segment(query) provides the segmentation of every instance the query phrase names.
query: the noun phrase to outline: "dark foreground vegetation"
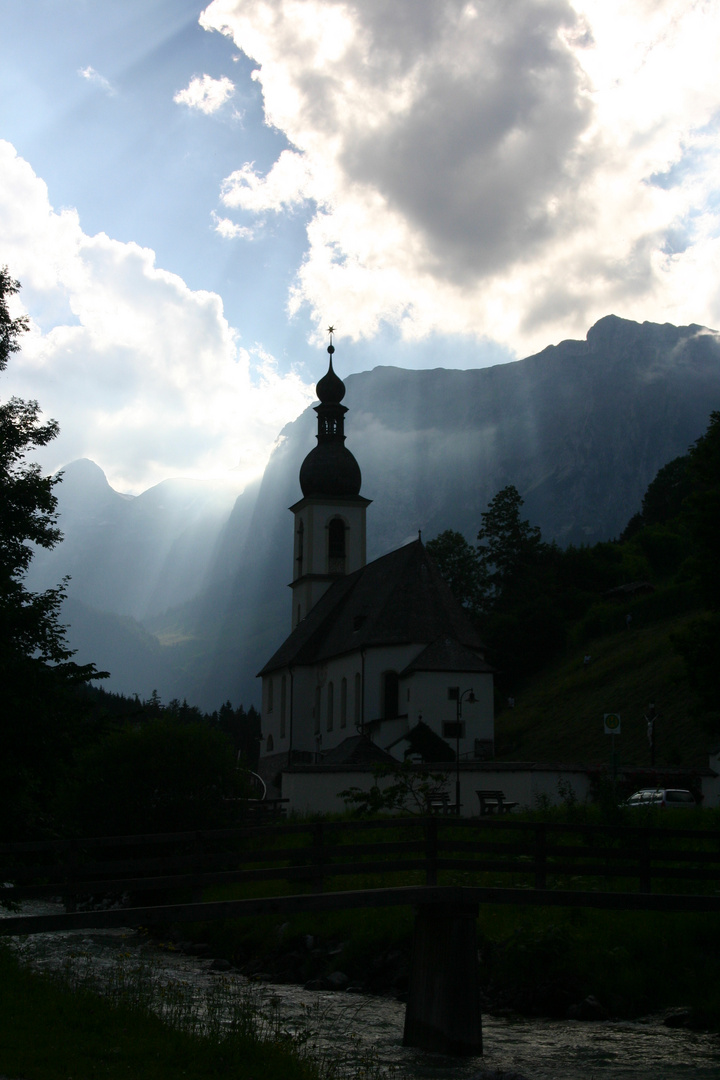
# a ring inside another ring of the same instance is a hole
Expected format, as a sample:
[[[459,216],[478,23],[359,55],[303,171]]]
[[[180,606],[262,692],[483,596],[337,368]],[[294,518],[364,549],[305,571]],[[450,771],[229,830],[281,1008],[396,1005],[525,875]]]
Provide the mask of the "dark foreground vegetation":
[[[71,987],[59,977],[36,974],[22,968],[5,946],[0,949],[0,1067],[5,1075],[33,1080],[61,1080],[100,1077],[110,1080],[175,1080],[179,1077],[195,1080],[226,1076],[242,1080],[312,1080],[319,1075],[311,1063],[269,1038],[258,1038],[253,1029],[253,1018],[250,1012],[236,1013],[235,1022],[225,1027],[211,1016],[208,1031],[186,1029],[182,1024],[162,1020],[151,1011],[148,1000],[131,986],[111,1000],[80,986]]]

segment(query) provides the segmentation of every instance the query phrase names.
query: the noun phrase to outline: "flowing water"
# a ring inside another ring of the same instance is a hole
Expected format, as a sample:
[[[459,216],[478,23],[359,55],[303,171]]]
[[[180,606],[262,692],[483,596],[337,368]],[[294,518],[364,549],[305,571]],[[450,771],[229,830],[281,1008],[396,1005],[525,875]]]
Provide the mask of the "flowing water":
[[[321,991],[307,991],[298,986],[249,983],[240,975],[212,971],[211,962],[160,948],[132,929],[43,934],[13,940],[24,960],[40,970],[64,971],[71,977],[104,985],[116,985],[138,977],[166,991],[168,987],[180,988],[196,1013],[203,1015],[209,997],[230,1005],[234,999],[249,1002],[265,1032],[283,1035],[321,1062],[331,1063],[347,1077],[402,1080],[657,1080],[720,1080],[720,1037],[664,1026],[659,1016],[633,1022],[613,1021],[593,1022],[483,1017],[484,1054],[480,1058],[456,1059],[402,1047],[404,1005],[391,999]]]

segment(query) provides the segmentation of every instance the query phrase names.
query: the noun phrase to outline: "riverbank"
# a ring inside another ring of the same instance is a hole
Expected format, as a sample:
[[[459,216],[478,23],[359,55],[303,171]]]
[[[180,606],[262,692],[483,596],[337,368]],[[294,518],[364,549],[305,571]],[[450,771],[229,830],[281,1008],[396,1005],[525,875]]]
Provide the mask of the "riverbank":
[[[709,914],[662,913],[487,907],[481,910],[477,928],[484,1013],[489,1015],[588,1020],[632,1020],[651,1014],[665,1014],[669,1023],[700,1031],[720,1032],[720,991],[716,982],[720,951],[715,932],[716,916]],[[165,927],[155,937],[161,948],[222,959],[250,979],[320,989],[344,989],[405,1000],[409,978],[413,920],[411,909],[372,909],[284,919],[272,917]]]
[[[69,1077],[146,1080],[202,1080],[221,1075],[230,1075],[239,1080],[321,1080],[323,1073],[308,1055],[297,1054],[289,1042],[259,1034],[251,1009],[227,995],[195,1014],[181,1007],[181,996],[169,990],[170,984],[152,989],[147,981],[121,974],[122,966],[105,964],[99,973],[107,979],[101,995],[88,979],[81,978],[72,963],[82,952],[79,942],[68,949],[67,963],[37,964],[35,970],[21,962],[21,955],[8,945],[0,945],[0,1068],[4,1075],[29,1080],[65,1080]],[[127,943],[119,938],[114,947],[118,956],[128,958]]]
[[[226,998],[231,1012],[243,1001],[251,1001],[253,1018],[294,1043],[314,1063],[322,1076],[348,1080],[588,1080],[691,1080],[716,1080],[720,1072],[720,1039],[664,1025],[657,1015],[634,1022],[612,1020],[596,1023],[485,1015],[483,1022],[484,1048],[483,1058],[455,1059],[402,1047],[404,1005],[391,997],[307,990],[299,986],[249,982],[237,973],[219,971],[213,959],[167,948],[158,951],[147,934],[129,930],[80,931],[32,936],[16,942],[24,964],[36,971],[56,971],[88,985],[91,978],[107,992],[130,983],[143,999],[152,999],[168,1013],[189,1005],[196,1022],[203,1022],[206,1000]],[[74,1072],[8,1071],[0,1056],[0,1073],[25,1080],[88,1080],[108,1075],[101,1055]],[[167,1071],[142,1072],[143,1063],[124,1074],[142,1080],[170,1080]],[[209,1057],[204,1080],[218,1077]],[[166,1060],[149,1061],[148,1068],[165,1069]],[[104,1053],[120,1044],[111,1042],[108,1027]],[[267,1077],[264,1060],[256,1080]],[[223,1013],[211,1004],[212,1015],[219,1019]],[[172,1078],[182,1080],[184,1064]]]

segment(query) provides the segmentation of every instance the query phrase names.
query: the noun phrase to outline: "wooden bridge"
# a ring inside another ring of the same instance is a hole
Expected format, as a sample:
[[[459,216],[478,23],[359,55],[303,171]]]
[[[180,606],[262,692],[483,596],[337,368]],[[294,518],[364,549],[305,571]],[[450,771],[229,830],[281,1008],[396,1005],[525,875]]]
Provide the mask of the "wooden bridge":
[[[720,833],[710,830],[541,823],[508,817],[465,820],[431,817],[357,821],[289,823],[206,832],[98,838],[0,845],[0,901],[62,897],[66,913],[41,916],[13,915],[0,919],[0,934],[16,934],[325,911],[362,907],[413,906],[416,914],[412,965],[404,1034],[404,1044],[459,1054],[479,1054],[482,1046],[476,924],[480,904],[570,906],[649,911],[720,911]],[[78,902],[107,894],[129,894],[130,906],[108,910],[78,910]],[[243,884],[267,883],[267,896],[241,897]],[[236,893],[233,899],[203,901],[204,891]]]

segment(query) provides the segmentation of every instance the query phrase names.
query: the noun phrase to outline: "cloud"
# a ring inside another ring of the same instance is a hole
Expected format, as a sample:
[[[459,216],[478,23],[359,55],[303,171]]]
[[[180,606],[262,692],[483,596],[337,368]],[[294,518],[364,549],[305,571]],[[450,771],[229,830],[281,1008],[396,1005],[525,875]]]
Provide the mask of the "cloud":
[[[224,316],[221,300],[215,293],[191,290],[180,277],[156,267],[153,251],[133,243],[121,243],[103,234],[85,235],[75,210],[54,211],[45,185],[9,143],[0,141],[0,232],[3,236],[3,260],[23,286],[20,298],[33,319],[32,328],[2,379],[3,398],[13,393],[38,399],[46,414],[58,418],[62,433],[41,458],[48,471],[84,455],[98,461],[118,489],[138,491],[170,475],[229,477],[240,486],[261,472],[278,431],[313,399],[314,392],[295,371],[282,376],[272,358],[258,348],[243,348]],[[41,314],[48,309],[56,315],[43,330]]]
[[[267,122],[283,132],[291,144],[264,176],[246,161],[224,181],[221,196],[226,209],[261,215],[307,209],[307,251],[288,300],[292,313],[308,307],[319,330],[327,310],[343,313],[343,332],[355,338],[373,336],[382,321],[396,324],[408,340],[440,331],[489,336],[527,353],[555,339],[584,333],[590,323],[610,311],[641,319],[720,323],[718,175],[720,160],[720,8],[688,0],[573,0],[516,0],[511,6],[490,0],[396,0],[214,0],[201,16],[201,25],[228,34],[258,65],[253,77],[261,84]]]
[[[237,208],[258,213],[288,209],[312,198],[316,187],[312,174],[304,157],[300,154],[285,149],[266,177],[262,177],[255,170],[252,163],[247,163],[240,169],[234,172],[223,181],[221,195],[222,203],[229,208]]]
[[[254,237],[254,230],[248,227],[239,225],[233,222],[228,218],[222,218],[213,211],[212,216],[215,230],[218,234],[227,239],[234,239],[238,238],[251,239]]]
[[[205,73],[202,77],[193,77],[188,86],[174,95],[173,102],[180,104],[185,104],[190,108],[199,110],[206,114],[211,114],[217,111],[235,92],[235,87],[232,81],[224,76],[219,79],[214,79]]]
[[[98,73],[93,67],[89,66],[78,70],[78,75],[105,91],[108,95],[112,96],[116,95],[116,91],[107,78]]]

